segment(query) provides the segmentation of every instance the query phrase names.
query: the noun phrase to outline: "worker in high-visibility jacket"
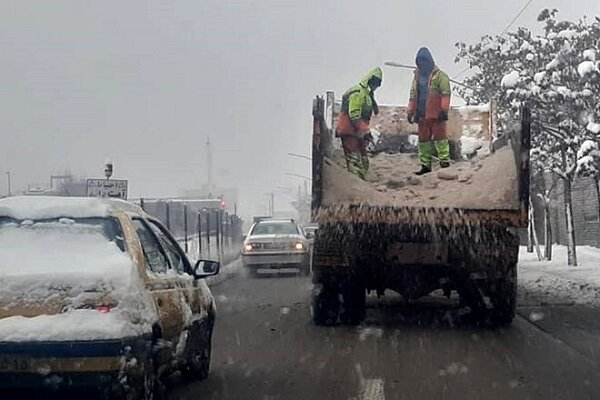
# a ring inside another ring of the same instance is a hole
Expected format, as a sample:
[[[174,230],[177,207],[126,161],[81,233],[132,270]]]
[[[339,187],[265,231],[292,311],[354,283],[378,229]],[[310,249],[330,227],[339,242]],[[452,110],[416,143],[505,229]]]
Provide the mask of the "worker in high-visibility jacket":
[[[337,123],[336,136],[341,138],[345,156],[348,171],[356,175],[366,181],[369,168],[369,162],[366,150],[367,141],[373,140],[370,130],[370,120],[373,113],[378,114],[378,107],[374,97],[374,92],[382,83],[382,70],[378,67],[368,73],[358,84],[353,86],[343,95],[341,109]]]
[[[419,142],[418,146],[421,169],[415,174],[422,175],[432,171],[432,144],[434,145],[442,168],[450,167],[450,149],[446,131],[446,124],[450,103],[451,90],[449,76],[437,67],[429,50],[424,47],[418,50],[416,58],[416,69],[410,92],[410,98],[408,106],[408,123],[418,123],[419,133]]]

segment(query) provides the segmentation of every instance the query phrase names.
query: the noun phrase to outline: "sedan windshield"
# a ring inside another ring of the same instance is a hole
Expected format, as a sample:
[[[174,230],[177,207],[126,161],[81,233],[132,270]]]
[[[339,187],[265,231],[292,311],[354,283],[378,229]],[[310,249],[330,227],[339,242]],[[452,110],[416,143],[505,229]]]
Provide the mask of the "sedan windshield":
[[[98,242],[106,241],[113,242],[123,253],[125,250],[125,246],[120,225],[114,218],[61,218],[37,220],[18,220],[7,217],[0,217],[0,247],[5,245],[16,236],[26,236],[31,239],[44,240],[51,238],[64,238],[62,242],[65,246],[70,244],[67,238],[78,237],[95,237]],[[56,242],[56,246],[60,246],[60,242]],[[28,243],[23,243],[24,247]]]
[[[251,235],[267,235],[271,234],[276,235],[291,235],[299,233],[297,228],[295,224],[291,222],[261,222],[256,224],[252,231]]]

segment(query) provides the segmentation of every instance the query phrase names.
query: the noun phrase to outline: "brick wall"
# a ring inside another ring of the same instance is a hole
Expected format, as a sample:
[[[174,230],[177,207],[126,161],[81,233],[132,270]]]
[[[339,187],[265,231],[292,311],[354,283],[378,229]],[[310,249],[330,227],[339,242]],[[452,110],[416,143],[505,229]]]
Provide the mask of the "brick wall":
[[[576,243],[579,245],[587,245],[600,247],[600,225],[598,211],[598,199],[596,193],[593,179],[589,178],[577,178],[572,186],[573,214]],[[560,244],[566,245],[568,241],[566,227],[566,218],[564,210],[564,188],[562,180],[558,180],[552,195],[551,210],[552,230],[554,242]],[[543,243],[543,209],[539,202],[535,202],[534,206],[536,214],[536,218],[538,237],[541,243]],[[551,177],[547,177],[546,182],[549,187],[551,184]]]

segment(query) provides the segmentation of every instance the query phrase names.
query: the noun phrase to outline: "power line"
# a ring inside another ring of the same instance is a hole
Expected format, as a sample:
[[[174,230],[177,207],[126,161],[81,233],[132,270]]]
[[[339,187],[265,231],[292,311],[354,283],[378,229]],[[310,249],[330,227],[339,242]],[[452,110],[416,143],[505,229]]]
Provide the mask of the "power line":
[[[534,0],[529,0],[518,13],[511,21],[506,27],[503,31],[500,36],[506,33],[518,19],[525,11],[533,1]]]
[[[500,35],[501,36],[505,34],[519,18],[526,10],[533,1],[534,0],[528,0],[527,2],[520,10],[516,15],[504,29]],[[468,66],[462,70],[456,75],[455,74],[454,79],[458,78],[466,72],[472,67]]]

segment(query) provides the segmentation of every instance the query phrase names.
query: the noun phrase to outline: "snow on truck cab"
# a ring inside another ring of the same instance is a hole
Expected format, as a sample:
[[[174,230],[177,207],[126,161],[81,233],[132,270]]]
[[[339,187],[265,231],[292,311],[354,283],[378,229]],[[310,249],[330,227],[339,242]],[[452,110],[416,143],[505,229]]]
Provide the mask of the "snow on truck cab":
[[[193,266],[165,226],[135,205],[117,199],[45,197],[13,197],[0,200],[0,352],[0,387],[97,386],[108,393],[124,393],[130,398],[150,398],[157,388],[159,376],[179,368],[185,377],[205,379],[209,371],[211,338],[216,309],[211,293],[203,278],[218,273],[219,263],[201,259]],[[156,346],[160,341],[169,345]]]

